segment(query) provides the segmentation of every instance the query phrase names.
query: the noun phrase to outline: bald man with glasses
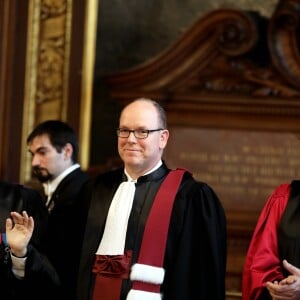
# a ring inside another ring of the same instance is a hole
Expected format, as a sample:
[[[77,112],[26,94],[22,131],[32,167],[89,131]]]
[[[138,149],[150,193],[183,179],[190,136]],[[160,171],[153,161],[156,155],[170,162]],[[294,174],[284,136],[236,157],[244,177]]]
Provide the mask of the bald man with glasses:
[[[226,243],[226,220],[224,210],[217,196],[211,187],[205,183],[196,181],[188,170],[170,170],[161,158],[169,137],[165,111],[158,103],[150,99],[141,98],[130,103],[122,110],[116,131],[118,140],[118,153],[124,164],[124,167],[99,175],[86,186],[84,204],[89,203],[86,225],[83,240],[77,287],[77,298],[81,300],[99,299],[104,300],[184,300],[204,299],[215,300],[225,300]],[[175,184],[170,174],[177,176]],[[85,211],[86,207],[82,207],[79,212]]]

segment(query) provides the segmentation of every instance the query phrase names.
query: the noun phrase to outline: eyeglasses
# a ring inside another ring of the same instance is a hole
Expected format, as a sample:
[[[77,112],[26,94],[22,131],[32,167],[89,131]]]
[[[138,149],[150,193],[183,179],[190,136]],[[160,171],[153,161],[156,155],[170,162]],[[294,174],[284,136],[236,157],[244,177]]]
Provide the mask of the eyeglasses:
[[[158,131],[163,130],[162,128],[149,130],[145,129],[141,129],[131,130],[123,128],[119,128],[115,131],[117,132],[117,136],[121,138],[127,138],[129,137],[131,132],[133,132],[135,137],[138,139],[146,139],[150,133]]]

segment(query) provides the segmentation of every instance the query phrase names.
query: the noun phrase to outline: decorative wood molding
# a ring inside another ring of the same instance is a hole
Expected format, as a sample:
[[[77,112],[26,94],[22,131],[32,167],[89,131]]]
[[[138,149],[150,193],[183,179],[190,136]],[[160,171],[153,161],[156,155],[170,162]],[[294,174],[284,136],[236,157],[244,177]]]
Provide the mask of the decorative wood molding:
[[[269,23],[268,36],[268,42],[271,56],[274,66],[282,77],[292,86],[299,92],[294,95],[299,97],[300,83],[300,66],[299,39],[300,17],[300,2],[297,0],[291,0],[287,1],[280,1]]]
[[[141,96],[153,98],[163,102],[168,111],[169,121],[173,124],[186,124],[216,127],[215,121],[216,115],[220,120],[221,126],[244,128],[263,129],[274,130],[273,121],[276,117],[282,124],[281,130],[299,131],[300,104],[299,100],[300,94],[300,71],[299,38],[297,34],[299,30],[299,1],[287,0],[280,1],[270,21],[257,13],[230,9],[221,9],[210,12],[199,20],[171,47],[156,57],[137,68],[108,76],[107,81],[110,87],[112,97],[122,103]],[[257,116],[262,116],[259,121]]]

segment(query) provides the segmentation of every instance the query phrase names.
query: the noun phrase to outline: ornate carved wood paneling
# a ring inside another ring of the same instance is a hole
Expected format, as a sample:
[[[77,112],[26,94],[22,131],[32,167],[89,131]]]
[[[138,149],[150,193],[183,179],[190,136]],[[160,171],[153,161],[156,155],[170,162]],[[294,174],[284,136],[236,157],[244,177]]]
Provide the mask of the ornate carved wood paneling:
[[[287,82],[298,91],[287,95],[299,97],[300,79],[300,63],[299,42],[300,6],[300,2],[296,0],[292,1],[280,1],[274,14],[269,23],[268,32],[268,44],[272,61],[279,74],[286,80],[283,82]]]
[[[266,198],[260,199],[254,197],[264,190],[263,183],[256,180],[256,186],[247,186],[250,177],[269,176],[269,178],[263,177],[268,184],[274,188],[272,177],[281,174],[282,164],[272,169],[272,165],[283,159],[287,160],[291,149],[282,147],[272,141],[273,137],[279,139],[279,144],[285,144],[284,140],[294,143],[289,133],[300,133],[300,55],[299,50],[300,40],[299,36],[300,0],[281,0],[278,4],[271,18],[267,19],[255,12],[227,9],[218,9],[207,14],[199,20],[171,47],[153,59],[134,69],[110,75],[106,78],[112,97],[122,104],[140,97],[148,97],[160,101],[166,108],[170,126],[176,133],[174,139],[180,140],[172,147],[178,150],[167,154],[168,159],[175,164],[184,162],[180,157],[178,143],[184,144],[190,152],[205,148],[208,152],[196,152],[195,156],[199,155],[199,160],[212,154],[211,161],[195,162],[202,166],[223,159],[222,164],[213,166],[223,174],[228,171],[223,178],[227,185],[221,187],[230,192],[224,196],[224,205],[228,221],[228,254],[226,283],[228,299],[239,299],[241,295],[241,278],[245,254],[261,207]],[[240,150],[239,145],[245,145],[242,152],[222,157],[222,147],[227,150],[219,140],[211,141],[211,136],[224,137],[223,143],[229,140],[227,132],[237,136],[241,140],[235,141],[235,149]],[[261,147],[254,142],[250,146],[243,144],[246,133],[257,135],[261,140]],[[182,128],[189,133],[198,128],[200,135],[194,134],[194,143],[186,139],[186,135],[179,136]],[[250,167],[238,163],[245,156],[253,161]],[[243,183],[239,172],[250,172]],[[246,155],[251,147],[256,151],[251,157]],[[272,135],[270,144],[265,145],[268,134]],[[231,198],[240,187],[238,199]],[[291,172],[286,178],[296,176],[297,172]],[[291,169],[298,166],[291,161]],[[206,175],[200,172],[200,179]],[[218,135],[218,131],[225,135]],[[234,169],[236,173],[230,174]]]
[[[115,74],[108,78],[112,96],[120,101],[126,102],[130,99],[143,95],[155,98],[164,102],[168,110],[170,121],[175,124],[182,124],[201,125],[211,127],[219,126],[243,128],[268,129],[272,130],[274,118],[285,120],[277,130],[286,130],[290,129],[299,131],[300,127],[297,119],[300,113],[298,100],[300,95],[299,82],[299,38],[296,33],[299,27],[297,11],[300,1],[281,1],[270,21],[253,12],[249,12],[233,10],[219,10],[211,12],[202,18],[172,47],[151,61],[131,71]],[[220,126],[211,118],[217,114],[220,118]],[[226,122],[234,117],[234,122]]]

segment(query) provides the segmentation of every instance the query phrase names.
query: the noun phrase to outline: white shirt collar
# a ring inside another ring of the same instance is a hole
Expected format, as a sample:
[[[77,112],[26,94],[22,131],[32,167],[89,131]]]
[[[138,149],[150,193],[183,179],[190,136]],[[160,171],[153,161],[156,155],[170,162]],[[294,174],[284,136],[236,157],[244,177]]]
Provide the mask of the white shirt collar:
[[[158,169],[162,164],[162,160],[161,160],[155,165],[157,166],[155,166],[150,170],[143,175],[143,176],[151,173]]]
[[[54,180],[43,183],[43,185],[45,193],[48,197],[48,198],[51,197],[54,192],[61,181],[70,173],[74,170],[80,167],[81,166],[77,163],[75,164],[74,164],[65,170],[58,176],[54,179]]]
[[[154,167],[144,174],[142,176],[149,174],[158,169],[162,164],[162,160],[160,160]],[[125,168],[124,171],[128,179],[128,181],[138,182],[137,181],[137,180],[132,179],[126,170]]]

